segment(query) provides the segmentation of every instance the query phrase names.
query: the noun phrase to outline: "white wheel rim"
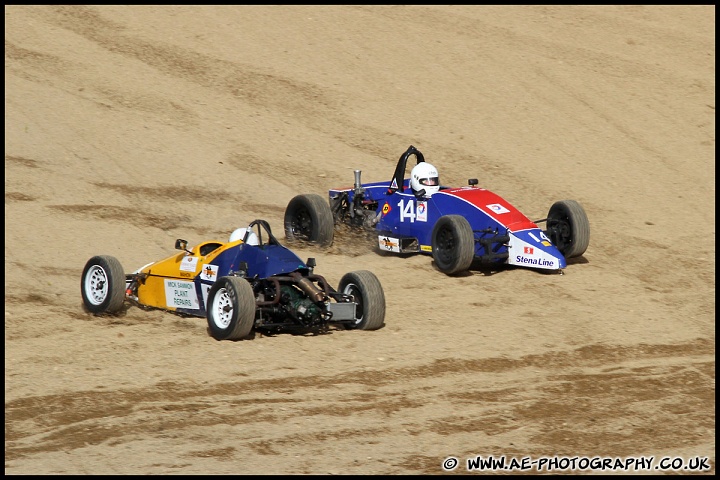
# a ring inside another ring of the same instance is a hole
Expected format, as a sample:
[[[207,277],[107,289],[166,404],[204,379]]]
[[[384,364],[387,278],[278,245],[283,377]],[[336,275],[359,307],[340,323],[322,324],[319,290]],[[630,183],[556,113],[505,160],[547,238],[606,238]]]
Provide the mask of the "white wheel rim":
[[[231,321],[233,313],[233,309],[232,302],[228,294],[227,288],[220,288],[213,299],[212,306],[213,315],[212,316],[213,323],[221,329],[227,329]]]
[[[104,269],[100,266],[94,265],[89,269],[85,278],[85,289],[87,300],[94,305],[100,305],[106,300],[109,290],[109,284],[107,275]]]

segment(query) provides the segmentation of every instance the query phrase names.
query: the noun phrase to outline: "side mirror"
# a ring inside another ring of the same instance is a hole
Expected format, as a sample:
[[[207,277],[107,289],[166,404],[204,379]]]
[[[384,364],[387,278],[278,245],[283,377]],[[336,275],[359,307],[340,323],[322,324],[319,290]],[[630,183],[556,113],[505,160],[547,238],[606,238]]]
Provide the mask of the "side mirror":
[[[468,185],[473,186],[478,184],[478,179],[474,178],[468,180]]]
[[[193,253],[191,251],[187,249],[187,240],[179,239],[177,239],[175,243],[175,249],[181,250],[185,251],[189,256]]]

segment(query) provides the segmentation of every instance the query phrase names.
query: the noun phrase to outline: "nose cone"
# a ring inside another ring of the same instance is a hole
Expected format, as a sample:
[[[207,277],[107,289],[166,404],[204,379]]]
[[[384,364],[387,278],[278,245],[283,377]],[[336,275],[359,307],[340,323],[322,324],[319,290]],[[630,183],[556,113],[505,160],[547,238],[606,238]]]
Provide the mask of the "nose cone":
[[[509,253],[508,264],[533,268],[555,270],[566,268],[566,259],[539,228],[517,232],[510,232]]]

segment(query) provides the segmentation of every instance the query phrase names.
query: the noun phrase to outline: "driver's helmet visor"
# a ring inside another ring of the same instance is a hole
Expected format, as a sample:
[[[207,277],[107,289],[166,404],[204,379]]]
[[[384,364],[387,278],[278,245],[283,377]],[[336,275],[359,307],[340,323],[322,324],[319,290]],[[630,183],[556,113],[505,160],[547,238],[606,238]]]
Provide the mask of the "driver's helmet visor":
[[[432,177],[428,178],[422,178],[420,179],[420,183],[421,185],[430,186],[435,186],[439,185],[439,178],[437,177]]]

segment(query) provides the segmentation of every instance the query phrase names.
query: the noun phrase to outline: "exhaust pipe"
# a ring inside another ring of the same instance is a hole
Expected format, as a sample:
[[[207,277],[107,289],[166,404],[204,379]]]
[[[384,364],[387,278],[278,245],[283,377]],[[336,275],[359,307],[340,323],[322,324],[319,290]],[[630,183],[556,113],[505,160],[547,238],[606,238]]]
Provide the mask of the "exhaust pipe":
[[[321,290],[310,280],[297,272],[292,272],[291,276],[296,282],[301,289],[311,298],[311,300],[317,303],[323,302],[326,298],[325,293]]]

